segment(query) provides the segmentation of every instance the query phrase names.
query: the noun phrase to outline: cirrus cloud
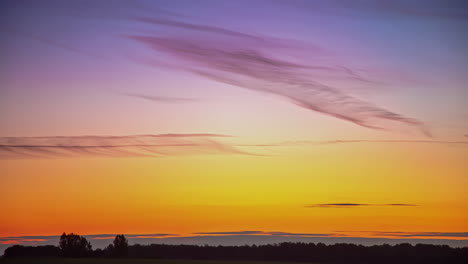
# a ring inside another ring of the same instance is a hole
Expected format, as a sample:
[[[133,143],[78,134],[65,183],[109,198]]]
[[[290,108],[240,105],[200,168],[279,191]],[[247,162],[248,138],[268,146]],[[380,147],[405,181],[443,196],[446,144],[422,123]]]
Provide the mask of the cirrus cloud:
[[[397,203],[381,204],[375,204],[355,203],[327,203],[325,204],[313,204],[307,205],[304,207],[309,208],[353,208],[357,207],[376,206],[397,206],[395,207],[404,206],[418,206],[414,204]]]
[[[119,136],[63,136],[41,137],[0,137],[0,158],[6,159],[11,158],[39,158],[62,157],[91,156],[118,157],[156,157],[182,155],[209,154],[232,154],[255,155],[240,150],[220,139],[229,137],[231,136],[216,134],[160,134],[158,135],[141,135]]]
[[[139,34],[130,34],[128,38],[143,44],[155,51],[155,59],[159,52],[172,56],[176,61],[171,68],[196,74],[208,79],[264,93],[273,94],[287,99],[301,107],[315,112],[324,114],[365,127],[375,129],[392,129],[394,125],[415,128],[427,136],[431,135],[424,123],[414,118],[400,114],[368,101],[359,98],[346,91],[342,87],[327,85],[322,79],[346,79],[360,83],[364,82],[371,83],[373,82],[362,77],[353,69],[342,63],[338,60],[331,65],[325,61],[322,49],[311,45],[311,49],[303,52],[312,52],[312,58],[318,63],[303,62],[286,58],[293,56],[300,57],[301,50],[294,41],[283,40],[244,33],[222,28],[177,21],[168,19],[144,17],[138,17],[133,19],[146,24],[175,28],[179,29],[165,35]]]

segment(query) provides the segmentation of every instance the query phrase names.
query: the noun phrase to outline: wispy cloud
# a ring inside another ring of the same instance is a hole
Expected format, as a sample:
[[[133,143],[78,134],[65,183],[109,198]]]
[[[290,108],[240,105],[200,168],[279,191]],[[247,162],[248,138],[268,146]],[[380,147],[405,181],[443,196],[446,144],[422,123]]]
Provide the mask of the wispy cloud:
[[[402,127],[409,127],[430,136],[430,131],[422,121],[356,96],[352,88],[330,83],[336,83],[336,80],[345,80],[353,86],[373,86],[377,83],[382,83],[378,76],[367,70],[362,75],[362,69],[356,69],[328,49],[313,44],[237,31],[221,27],[210,26],[191,22],[189,17],[176,16],[172,13],[155,10],[151,16],[143,16],[146,10],[127,9],[123,8],[108,13],[101,10],[111,11],[99,4],[97,8],[89,8],[91,4],[85,8],[79,8],[80,12],[90,12],[78,16],[106,19],[123,19],[144,24],[141,28],[136,27],[125,37],[151,48],[154,52],[154,56],[145,56],[145,60],[135,60],[141,63],[147,63],[151,65],[160,58],[160,52],[171,56],[176,60],[169,63],[159,62],[157,67],[166,67],[195,74],[211,80],[282,97],[303,108],[369,128],[390,130]],[[453,9],[441,10],[437,8],[423,9],[408,7],[398,4],[368,4],[381,11],[386,9],[406,13],[438,13],[449,16],[460,13],[463,18],[466,12]],[[173,103],[192,102],[193,98],[155,96],[139,94],[128,94],[131,96],[163,103]],[[79,52],[82,50],[44,39],[47,43]],[[168,27],[175,30],[162,30],[152,34],[149,27]],[[332,10],[344,4],[340,1],[329,5]]]
[[[65,136],[43,137],[0,137],[0,158],[20,158],[94,156],[118,157],[133,156],[153,156],[151,157],[178,155],[213,154],[241,154],[250,155],[250,153],[244,152],[227,143],[220,140],[230,136],[215,134],[160,134],[158,135],[105,136]]]
[[[468,232],[411,232],[389,231],[338,231],[331,233],[301,233],[289,232],[267,231],[229,231],[225,232],[198,232],[192,234],[205,236],[206,235],[234,236],[243,235],[254,236],[258,235],[273,236],[298,237],[348,237],[353,236],[357,233],[362,233],[364,237],[397,237],[404,238],[427,237],[436,237],[443,238],[441,237],[460,238],[468,238]],[[370,205],[368,204],[339,204],[342,205],[351,206],[355,206]],[[405,206],[413,206],[415,205],[403,204],[394,204],[392,205]]]
[[[265,148],[310,145],[347,144],[356,143],[397,143],[420,144],[453,144],[468,145],[468,141],[446,141],[424,140],[352,140],[304,141],[287,141],[272,143],[251,144],[233,143],[225,140],[234,137],[229,135],[204,133],[206,134],[163,134],[119,136],[61,136],[39,137],[0,137],[0,159],[29,158],[43,158],[89,156],[116,157],[155,157],[185,155],[216,154],[234,154],[264,156],[268,156],[268,153],[259,154],[244,151],[242,147],[260,147]],[[400,204],[390,204],[395,206]]]
[[[200,235],[258,235],[279,236],[286,236],[305,237],[329,237],[337,235],[333,233],[294,233],[288,232],[266,231],[232,231],[230,232],[203,232],[195,233],[193,234]]]
[[[365,83],[367,79],[360,76],[350,67],[335,61],[332,65],[328,65],[320,48],[313,47],[312,51],[307,51],[313,54],[312,58],[319,63],[313,64],[303,63],[295,59],[285,60],[294,52],[297,58],[300,51],[293,41],[282,40],[239,32],[222,28],[158,18],[139,17],[134,19],[144,23],[181,29],[165,35],[144,35],[138,34],[130,35],[129,38],[146,45],[156,51],[171,55],[178,61],[178,69],[193,73],[212,80],[266,93],[274,94],[288,99],[297,105],[312,111],[328,115],[366,127],[376,129],[388,129],[398,124],[416,128],[428,136],[430,133],[423,123],[417,119],[405,116],[351,95],[339,87],[325,84],[322,80],[326,78],[331,79],[348,79]]]
[[[37,242],[45,242],[50,241],[47,239],[43,239],[39,238],[35,239],[19,238],[15,239],[16,238],[11,239],[7,238],[0,238],[0,244],[8,245],[11,244],[19,244],[23,243],[34,244]]]
[[[0,244],[6,245],[15,244],[35,245],[40,243],[41,244],[54,244],[58,242],[60,236],[56,235],[57,236],[16,236],[0,237]],[[130,239],[145,239],[158,238],[175,237],[179,236],[178,234],[158,233],[150,234],[125,234],[126,237]],[[87,238],[91,240],[113,240],[117,234],[92,234],[88,235],[83,235]]]
[[[376,206],[418,206],[414,204],[411,204],[395,203],[387,204],[373,204],[353,203],[329,203],[327,204],[313,204],[307,205],[304,207],[309,208],[352,208],[357,207]]]
[[[230,231],[226,232],[202,232],[194,233],[192,234],[201,235],[251,235],[260,234],[264,234],[264,232],[262,231]]]
[[[159,103],[183,103],[194,102],[199,101],[199,99],[193,98],[177,97],[159,96],[152,95],[138,94],[134,94],[128,93],[124,95],[126,95],[132,97],[134,97],[151,101]]]
[[[403,238],[422,238],[426,237],[449,238],[468,238],[468,232],[420,232],[398,231],[335,231],[336,233],[341,234],[354,235],[359,234],[365,237],[382,237]]]
[[[176,234],[161,233],[157,233],[155,234],[126,234],[124,235],[128,238],[138,238],[142,239],[147,238],[155,238],[172,237],[180,236]],[[92,239],[114,239],[116,235],[117,234],[97,234],[95,235],[86,235],[87,238]]]
[[[375,236],[376,235],[388,237],[404,237],[408,238],[415,237],[451,237],[468,238],[468,232],[389,232],[375,231],[377,232],[373,232]]]
[[[288,141],[278,142],[255,144],[239,144],[239,146],[262,147],[285,147],[290,146],[313,145],[317,145],[340,144],[365,143],[399,143],[406,144],[404,143],[413,144],[436,144],[459,145],[468,145],[468,141],[455,141],[433,140],[372,140],[358,139],[354,140],[332,140],[314,141],[310,140]]]

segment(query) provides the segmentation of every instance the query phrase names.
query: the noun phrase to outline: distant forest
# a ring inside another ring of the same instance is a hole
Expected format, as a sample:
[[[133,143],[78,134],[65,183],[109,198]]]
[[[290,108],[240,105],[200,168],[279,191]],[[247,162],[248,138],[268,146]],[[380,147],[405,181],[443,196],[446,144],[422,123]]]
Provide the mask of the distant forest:
[[[15,245],[5,249],[4,258],[56,258],[60,257],[85,258],[149,258],[172,259],[221,260],[286,261],[332,263],[449,263],[468,263],[468,247],[460,248],[454,248],[444,245],[419,244],[415,245],[407,244],[366,246],[351,244],[343,244],[326,245],[322,243],[283,243],[267,245],[235,246],[211,246],[154,244],[148,245],[128,245],[128,241],[124,235],[117,235],[112,244],[103,249],[93,249],[89,241],[84,237],[72,233],[64,234],[60,238],[59,246],[29,246]]]

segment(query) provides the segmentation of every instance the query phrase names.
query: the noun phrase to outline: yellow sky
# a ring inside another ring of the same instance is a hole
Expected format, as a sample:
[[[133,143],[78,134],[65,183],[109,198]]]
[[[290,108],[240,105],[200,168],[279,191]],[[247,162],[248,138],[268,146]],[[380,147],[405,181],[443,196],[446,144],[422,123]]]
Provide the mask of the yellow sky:
[[[467,165],[465,159],[468,148],[456,145],[407,143],[350,143],[348,144],[308,145],[268,148],[248,147],[251,152],[269,153],[269,156],[231,155],[196,155],[156,158],[84,158],[24,159],[1,161],[2,183],[0,189],[2,204],[2,216],[0,220],[0,236],[27,235],[55,235],[65,231],[85,234],[102,233],[163,233],[188,234],[196,232],[254,230],[301,232],[366,231],[370,230],[420,232],[427,231],[464,232],[467,228],[468,196],[465,190]],[[307,204],[360,203],[374,205],[351,208],[306,208]],[[413,204],[417,206],[379,206],[392,203]]]

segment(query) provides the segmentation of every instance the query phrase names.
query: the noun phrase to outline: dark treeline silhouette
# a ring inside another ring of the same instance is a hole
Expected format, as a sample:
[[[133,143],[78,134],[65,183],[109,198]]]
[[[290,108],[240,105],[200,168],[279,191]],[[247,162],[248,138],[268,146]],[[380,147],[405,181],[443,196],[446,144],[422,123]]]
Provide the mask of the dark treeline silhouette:
[[[125,237],[124,235],[117,235],[114,240],[113,243],[106,247],[105,250],[101,251],[100,252],[98,248],[94,253],[94,255],[98,256],[111,257],[126,257],[128,254],[128,241]]]
[[[6,249],[3,257],[5,258],[12,257],[28,257],[49,258],[53,258],[58,257],[61,255],[61,251],[59,247],[50,245],[44,246],[29,246],[16,245],[9,247]]]
[[[468,248],[454,248],[444,245],[419,244],[413,245],[406,243],[392,246],[387,244],[371,246],[366,246],[351,244],[343,244],[326,245],[322,243],[284,243],[268,245],[236,246],[221,246],[171,245],[161,244],[141,245],[137,244],[129,246],[127,240],[124,235],[118,235],[112,244],[103,249],[92,250],[91,245],[84,237],[72,234],[63,234],[60,239],[59,247],[53,246],[25,246],[17,245],[7,248],[4,255],[5,258],[26,257],[83,257],[106,258],[154,258],[177,259],[232,260],[287,261],[329,263],[448,263],[468,263]]]
[[[448,246],[426,245],[421,244],[414,246],[410,244],[401,244],[393,246],[388,245],[372,246],[367,247],[353,244],[342,244],[326,245],[322,243],[280,243],[280,244],[252,246],[206,246],[184,245],[134,245],[129,247],[128,256],[131,257],[183,259],[181,258],[195,259],[218,260],[246,260],[279,261],[317,262],[322,263],[331,262],[362,263],[467,263],[468,248],[452,248]]]
[[[61,255],[65,257],[84,257],[89,256],[92,252],[92,248],[91,244],[85,237],[77,235],[72,233],[68,234],[63,233],[60,238],[59,245],[61,251]]]

